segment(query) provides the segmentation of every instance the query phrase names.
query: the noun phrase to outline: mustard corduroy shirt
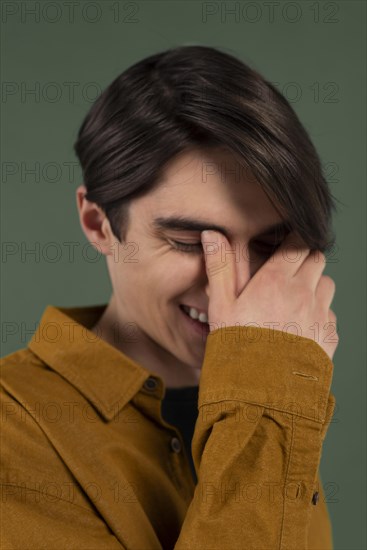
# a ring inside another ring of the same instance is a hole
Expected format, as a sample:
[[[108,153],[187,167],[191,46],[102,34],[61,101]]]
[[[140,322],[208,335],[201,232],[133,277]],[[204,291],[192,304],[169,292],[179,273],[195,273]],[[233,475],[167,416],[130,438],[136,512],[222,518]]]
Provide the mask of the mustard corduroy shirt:
[[[1,548],[27,550],[111,550],[116,549],[141,550],[332,549],[331,526],[319,473],[322,444],[335,407],[335,399],[330,390],[334,363],[314,340],[260,327],[228,327],[215,330],[208,335],[199,386],[198,414],[191,446],[198,482],[194,483],[186,450],[179,430],[162,419],[161,404],[166,390],[161,378],[135,362],[89,330],[106,309],[105,305],[67,308],[48,305],[27,347],[2,358],[1,421],[1,483],[2,489]]]

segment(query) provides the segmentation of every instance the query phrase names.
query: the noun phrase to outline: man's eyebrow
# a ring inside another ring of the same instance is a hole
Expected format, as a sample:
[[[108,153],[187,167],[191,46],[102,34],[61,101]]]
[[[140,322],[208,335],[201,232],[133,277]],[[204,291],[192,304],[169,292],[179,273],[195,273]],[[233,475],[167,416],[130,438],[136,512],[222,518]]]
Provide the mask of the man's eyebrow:
[[[223,234],[229,241],[231,232],[229,228],[202,220],[197,220],[180,216],[170,216],[168,217],[158,217],[153,220],[152,224],[155,229],[169,229],[175,231],[181,231],[183,230],[200,232],[204,230],[213,230]],[[282,221],[278,223],[264,228],[257,236],[266,236],[281,233],[290,229],[289,222],[285,221]]]

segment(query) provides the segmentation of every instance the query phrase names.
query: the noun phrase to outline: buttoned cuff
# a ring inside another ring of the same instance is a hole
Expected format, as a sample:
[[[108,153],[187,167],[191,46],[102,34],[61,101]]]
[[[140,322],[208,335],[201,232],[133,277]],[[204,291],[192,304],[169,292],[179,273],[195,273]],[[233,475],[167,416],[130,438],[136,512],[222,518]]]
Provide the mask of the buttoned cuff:
[[[277,330],[253,326],[232,326],[214,330],[208,335],[200,379],[198,403],[199,407],[220,401],[237,400],[304,417],[323,424],[322,435],[324,436],[332,416],[336,400],[330,393],[333,370],[333,363],[321,346],[314,340]]]

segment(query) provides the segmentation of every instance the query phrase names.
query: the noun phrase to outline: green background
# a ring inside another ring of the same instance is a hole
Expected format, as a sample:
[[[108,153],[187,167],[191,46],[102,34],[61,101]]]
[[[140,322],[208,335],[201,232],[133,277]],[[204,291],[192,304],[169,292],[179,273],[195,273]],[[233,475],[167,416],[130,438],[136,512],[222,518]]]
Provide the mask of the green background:
[[[364,100],[366,93],[366,4],[363,0],[276,2],[273,18],[266,2],[230,2],[166,1],[106,2],[74,2],[74,13],[62,2],[2,2],[2,170],[1,193],[2,272],[1,295],[2,356],[26,346],[47,304],[62,306],[105,303],[109,299],[111,288],[103,255],[98,257],[88,245],[80,227],[76,208],[75,189],[83,180],[72,149],[81,120],[96,97],[115,77],[136,61],[157,52],[180,45],[201,44],[220,48],[240,58],[258,70],[281,90],[291,103],[318,149],[332,192],[340,201],[338,216],[334,218],[337,246],[324,271],[335,280],[337,289],[332,307],[337,316],[340,342],[334,358],[333,392],[337,400],[337,407],[323,447],[321,474],[331,516],[336,549],[366,549],[364,528],[365,508],[365,413],[366,265],[366,195],[366,113]]]

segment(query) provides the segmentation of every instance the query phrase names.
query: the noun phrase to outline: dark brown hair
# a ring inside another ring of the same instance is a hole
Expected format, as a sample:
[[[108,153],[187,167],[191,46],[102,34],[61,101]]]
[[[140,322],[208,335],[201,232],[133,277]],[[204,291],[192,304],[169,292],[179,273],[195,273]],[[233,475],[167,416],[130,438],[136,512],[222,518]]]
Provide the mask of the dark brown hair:
[[[131,66],[116,78],[96,100],[81,125],[74,148],[82,167],[87,200],[94,202],[104,211],[109,220],[113,232],[120,242],[125,241],[129,222],[128,208],[132,199],[148,192],[159,181],[165,164],[184,150],[221,146],[234,154],[243,167],[248,167],[274,205],[289,222],[289,226],[298,232],[311,249],[325,251],[334,245],[335,238],[331,226],[332,212],[336,206],[324,175],[319,157],[307,133],[293,109],[282,94],[255,70],[233,56],[218,49],[205,46],[180,46],[148,57]]]

